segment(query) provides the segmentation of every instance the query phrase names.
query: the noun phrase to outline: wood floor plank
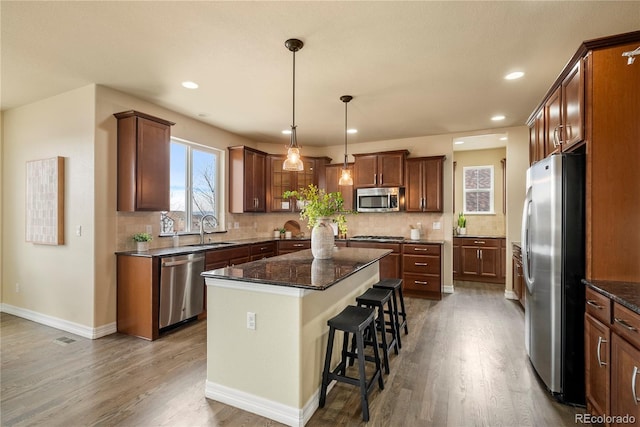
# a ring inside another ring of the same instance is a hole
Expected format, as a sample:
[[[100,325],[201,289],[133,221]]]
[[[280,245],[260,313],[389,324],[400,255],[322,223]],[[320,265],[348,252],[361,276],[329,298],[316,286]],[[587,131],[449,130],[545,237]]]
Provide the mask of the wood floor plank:
[[[198,321],[151,342],[115,333],[97,340],[90,340],[3,313],[0,317],[0,426],[129,426],[133,427],[258,426],[279,426],[277,422],[205,398],[206,360],[206,322]],[[501,285],[456,282],[456,292],[436,301],[406,298],[410,334],[403,337],[400,355],[391,354],[391,374],[384,375],[385,390],[374,389],[370,396],[371,426],[575,426],[574,415],[585,410],[556,403],[543,388],[527,359],[524,348],[524,315],[517,303],[505,299]],[[307,426],[363,426],[358,389],[349,385],[339,383],[328,393],[326,406],[315,413]],[[55,340],[63,336],[75,341],[65,345]]]

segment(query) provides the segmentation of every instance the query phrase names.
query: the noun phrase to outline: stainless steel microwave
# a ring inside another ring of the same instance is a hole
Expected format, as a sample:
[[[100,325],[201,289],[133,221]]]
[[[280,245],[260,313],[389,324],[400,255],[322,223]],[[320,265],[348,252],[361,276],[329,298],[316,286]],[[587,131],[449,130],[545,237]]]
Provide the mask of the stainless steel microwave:
[[[356,189],[356,210],[359,212],[392,212],[404,210],[404,188],[398,187],[390,187],[388,188],[362,188]]]

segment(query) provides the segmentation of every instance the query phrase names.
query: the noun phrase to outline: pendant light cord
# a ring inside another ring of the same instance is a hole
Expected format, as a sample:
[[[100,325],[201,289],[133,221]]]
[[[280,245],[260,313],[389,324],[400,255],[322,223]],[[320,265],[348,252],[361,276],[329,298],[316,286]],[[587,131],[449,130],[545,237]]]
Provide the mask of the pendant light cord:
[[[347,151],[347,108],[348,102],[345,102],[345,129],[344,138],[345,142],[344,155],[344,169],[347,169],[348,165],[348,161],[347,160],[348,158]]]
[[[292,128],[296,127],[295,126],[295,49],[293,52],[293,91],[292,95],[293,115],[293,119]]]

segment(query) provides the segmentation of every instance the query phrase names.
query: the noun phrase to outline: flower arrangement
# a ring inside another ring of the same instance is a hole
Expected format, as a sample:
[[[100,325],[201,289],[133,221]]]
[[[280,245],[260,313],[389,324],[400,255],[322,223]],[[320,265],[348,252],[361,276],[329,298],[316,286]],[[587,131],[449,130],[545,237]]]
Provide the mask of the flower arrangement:
[[[343,210],[344,201],[340,192],[326,193],[325,189],[319,189],[314,184],[310,184],[305,188],[301,188],[296,191],[286,191],[283,195],[283,199],[294,198],[303,203],[299,218],[307,220],[309,230],[314,228],[319,218],[326,217],[332,218],[333,222],[337,224],[339,235],[346,235],[347,230],[345,214],[350,212]]]
[[[152,240],[153,239],[151,235],[151,234],[143,232],[139,233],[137,233],[132,236],[132,239],[136,242],[148,242]]]

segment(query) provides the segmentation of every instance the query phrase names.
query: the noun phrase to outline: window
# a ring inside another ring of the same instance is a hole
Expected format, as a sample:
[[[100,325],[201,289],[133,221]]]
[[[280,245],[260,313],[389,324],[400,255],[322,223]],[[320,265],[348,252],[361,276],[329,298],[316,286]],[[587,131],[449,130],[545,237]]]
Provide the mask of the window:
[[[494,170],[492,165],[487,166],[463,167],[464,180],[463,197],[463,207],[464,213],[477,214],[494,214]]]
[[[170,148],[170,211],[162,214],[161,227],[163,234],[198,232],[200,227],[200,221],[206,215],[213,215],[217,221],[210,220],[205,222],[211,231],[222,228],[222,203],[220,191],[221,185],[221,151],[213,148],[202,146],[172,138]]]

